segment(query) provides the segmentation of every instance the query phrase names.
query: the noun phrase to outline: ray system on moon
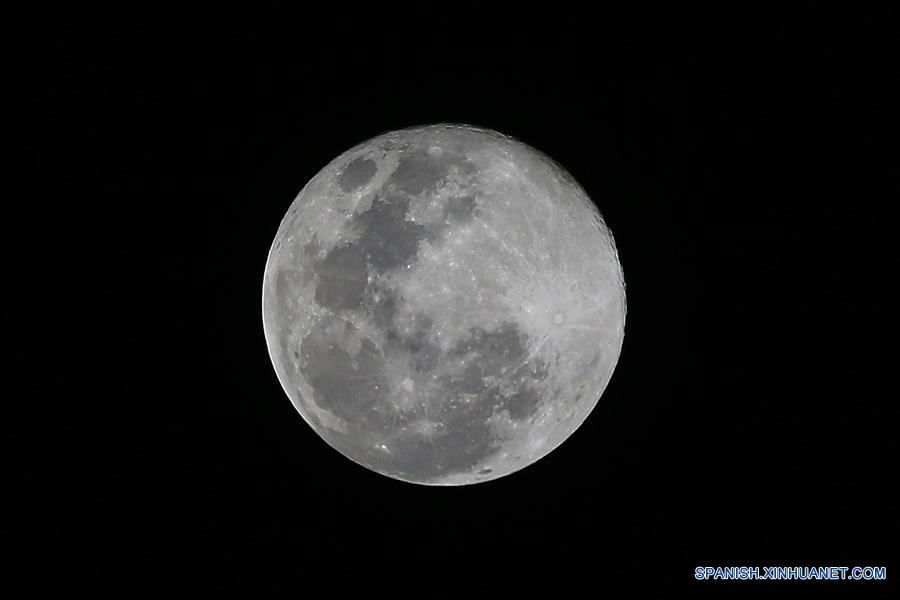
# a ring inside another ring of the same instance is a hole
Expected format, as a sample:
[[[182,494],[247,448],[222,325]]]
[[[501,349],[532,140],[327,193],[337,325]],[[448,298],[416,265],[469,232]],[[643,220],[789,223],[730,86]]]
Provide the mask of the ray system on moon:
[[[263,319],[267,343],[279,380],[299,413],[326,442],[352,460],[384,475],[410,482],[437,485],[459,485],[494,479],[533,463],[564,441],[587,417],[608,384],[623,342],[625,315],[624,282],[613,239],[598,210],[571,176],[546,156],[524,144],[492,131],[466,126],[440,125],[388,133],[355,147],[334,160],[310,181],[292,204],[277,233],[268,258],[263,285]]]

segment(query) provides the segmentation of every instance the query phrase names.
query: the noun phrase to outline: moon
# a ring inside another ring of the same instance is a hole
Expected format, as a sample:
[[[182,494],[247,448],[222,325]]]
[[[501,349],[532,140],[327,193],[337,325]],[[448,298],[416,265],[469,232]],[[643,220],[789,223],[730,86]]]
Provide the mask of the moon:
[[[613,238],[596,206],[568,171],[534,148],[495,131],[464,125],[442,124],[384,133],[347,151],[323,168],[302,190],[285,214],[270,249],[263,279],[263,325],[269,354],[282,387],[301,416],[330,446],[360,465],[391,478],[424,485],[466,485],[496,479],[528,466],[555,449],[581,425],[599,401],[616,366],[623,342],[626,308],[624,277]]]

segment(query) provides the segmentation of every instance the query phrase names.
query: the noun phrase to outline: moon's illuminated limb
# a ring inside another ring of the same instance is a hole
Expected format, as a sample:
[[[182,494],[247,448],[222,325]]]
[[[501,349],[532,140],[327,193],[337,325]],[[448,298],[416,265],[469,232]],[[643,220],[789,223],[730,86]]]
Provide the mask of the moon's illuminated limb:
[[[530,464],[556,447],[581,424],[602,394],[615,367],[624,334],[625,300],[623,277],[612,238],[593,202],[564,170],[534,149],[494,132],[469,127],[444,125],[387,133],[347,151],[322,170],[300,193],[282,222],[268,257],[263,292],[263,314],[267,343],[279,378],[298,411],[327,442],[353,460],[390,477],[426,484],[464,484],[496,478]]]

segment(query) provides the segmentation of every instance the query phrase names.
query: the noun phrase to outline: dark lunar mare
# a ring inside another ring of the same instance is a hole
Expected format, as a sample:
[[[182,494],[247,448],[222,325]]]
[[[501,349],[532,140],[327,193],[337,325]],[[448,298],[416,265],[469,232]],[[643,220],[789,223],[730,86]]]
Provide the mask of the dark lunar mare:
[[[385,355],[399,355],[408,361],[417,373],[426,373],[439,363],[442,354],[440,347],[430,341],[430,333],[433,321],[421,312],[414,317],[412,332],[403,335],[397,328],[394,320],[401,302],[396,292],[375,283],[369,286],[371,294],[364,302],[374,326],[385,334]]]
[[[546,366],[539,362],[525,365],[527,338],[513,322],[504,323],[496,330],[470,329],[470,335],[442,357],[435,346],[428,349],[434,362],[464,357],[467,365],[461,372],[442,376],[440,397],[423,399],[429,407],[401,415],[391,405],[383,357],[368,338],[364,338],[359,354],[353,357],[340,346],[341,326],[349,330],[353,326],[335,321],[327,326],[318,326],[303,340],[300,371],[315,391],[314,402],[347,422],[350,430],[347,435],[329,433],[330,439],[350,455],[373,468],[400,476],[426,481],[450,474],[467,471],[500,449],[500,441],[495,438],[488,419],[504,408],[515,420],[527,419],[535,413],[542,398],[536,384],[548,376]],[[432,323],[423,315],[411,336],[394,336],[386,351],[414,361],[423,350],[421,345],[430,346],[426,338]],[[407,426],[426,417],[439,425],[432,435],[424,435]],[[488,385],[484,379],[489,376],[501,377],[515,390],[504,395],[500,385]],[[388,453],[377,447],[382,443],[387,447]]]
[[[419,242],[426,237],[425,226],[405,220],[410,200],[402,194],[396,194],[386,197],[377,194],[373,199],[371,208],[353,217],[346,227],[359,233],[358,238],[350,244],[333,248],[313,267],[317,277],[315,297],[317,303],[334,311],[354,309],[360,305],[368,282],[368,273],[379,274],[404,266],[414,261]]]
[[[471,221],[474,216],[476,205],[476,200],[474,196],[470,195],[454,197],[448,198],[446,206],[444,210],[444,218],[446,222],[456,224],[467,223]]]
[[[527,338],[515,322],[505,322],[497,330],[489,331],[479,328],[471,328],[469,337],[455,345],[441,360],[466,358],[466,367],[459,373],[443,376],[441,382],[442,398],[431,406],[428,417],[443,426],[434,435],[402,434],[389,441],[390,456],[369,452],[369,460],[375,461],[373,466],[385,471],[426,481],[451,474],[470,471],[474,466],[499,451],[502,442],[496,438],[488,419],[505,408],[513,419],[527,419],[535,414],[542,397],[535,385],[549,375],[546,365],[539,361],[530,366],[524,362],[527,357]],[[495,376],[512,383],[516,391],[504,397],[500,385],[488,385],[484,379],[489,376]]]
[[[350,227],[361,230],[361,234],[357,243],[360,247],[368,262],[378,274],[406,265],[413,261],[418,249],[419,240],[425,239],[425,229],[422,225],[406,220],[410,199],[400,194],[393,194],[388,196],[376,195],[369,210],[359,214],[350,222]]]
[[[347,228],[358,233],[357,240],[347,245],[334,248],[313,268],[317,278],[315,299],[318,304],[335,311],[354,309],[360,305],[370,274],[379,274],[403,267],[415,260],[419,243],[424,239],[434,239],[436,229],[406,220],[412,195],[435,189],[454,167],[469,173],[477,167],[462,156],[451,151],[435,158],[420,148],[401,155],[398,167],[388,180],[388,189],[374,191],[371,207],[353,217],[347,224]],[[357,158],[346,165],[339,177],[339,184],[343,190],[357,189],[366,183],[375,173],[375,165],[370,159]],[[445,221],[456,223],[471,220],[475,210],[475,199],[469,195],[449,199],[444,211]],[[443,232],[446,226],[436,228]]]
[[[335,311],[355,308],[360,304],[367,282],[367,266],[363,248],[356,244],[334,248],[325,258],[314,267],[314,271],[317,277],[317,284],[315,290],[315,301],[322,306]]]
[[[462,394],[479,394],[478,402],[500,409],[507,409],[512,419],[523,420],[535,414],[542,397],[535,385],[549,377],[549,368],[542,359],[532,359],[532,364],[527,364],[528,352],[528,338],[514,321],[508,321],[501,324],[496,330],[490,331],[480,328],[471,328],[469,337],[457,343],[448,353],[451,358],[461,357],[466,359],[466,367],[460,375],[445,376],[443,383],[449,389],[458,391],[457,398],[450,400],[457,403]],[[509,383],[515,391],[510,395],[504,395],[500,385],[489,385],[484,378],[493,376]]]
[[[377,167],[374,161],[366,158],[361,157],[353,160],[346,165],[338,177],[338,186],[345,192],[349,192],[360,188],[370,181],[377,171]]]
[[[342,419],[351,425],[369,432],[384,431],[391,421],[392,409],[386,399],[386,395],[389,390],[389,381],[385,373],[381,354],[369,338],[363,336],[360,351],[354,357],[340,345],[340,334],[334,329],[344,327],[347,333],[354,329],[351,324],[337,321],[317,325],[303,340],[300,353],[300,369],[304,377],[314,391],[314,400],[317,405]]]
[[[466,159],[462,153],[453,151],[446,151],[437,156],[433,156],[423,149],[417,148],[400,155],[398,167],[388,180],[388,184],[393,184],[400,190],[408,194],[415,195],[434,190],[455,166],[463,174],[473,174],[478,169],[477,165]]]

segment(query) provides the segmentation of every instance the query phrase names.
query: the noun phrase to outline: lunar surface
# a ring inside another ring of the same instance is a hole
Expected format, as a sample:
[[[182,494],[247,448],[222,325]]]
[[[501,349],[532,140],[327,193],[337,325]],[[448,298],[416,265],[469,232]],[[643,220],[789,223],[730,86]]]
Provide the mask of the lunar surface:
[[[392,478],[428,485],[462,485],[494,479],[521,469],[549,453],[576,430],[598,402],[615,368],[623,340],[626,308],[624,281],[613,239],[599,211],[570,174],[539,151],[497,132],[461,125],[438,125],[387,133],[348,150],[325,167],[303,188],[283,219],[268,256],[263,285],[263,323],[270,356],[282,386],[303,418],[327,443],[355,462]]]

